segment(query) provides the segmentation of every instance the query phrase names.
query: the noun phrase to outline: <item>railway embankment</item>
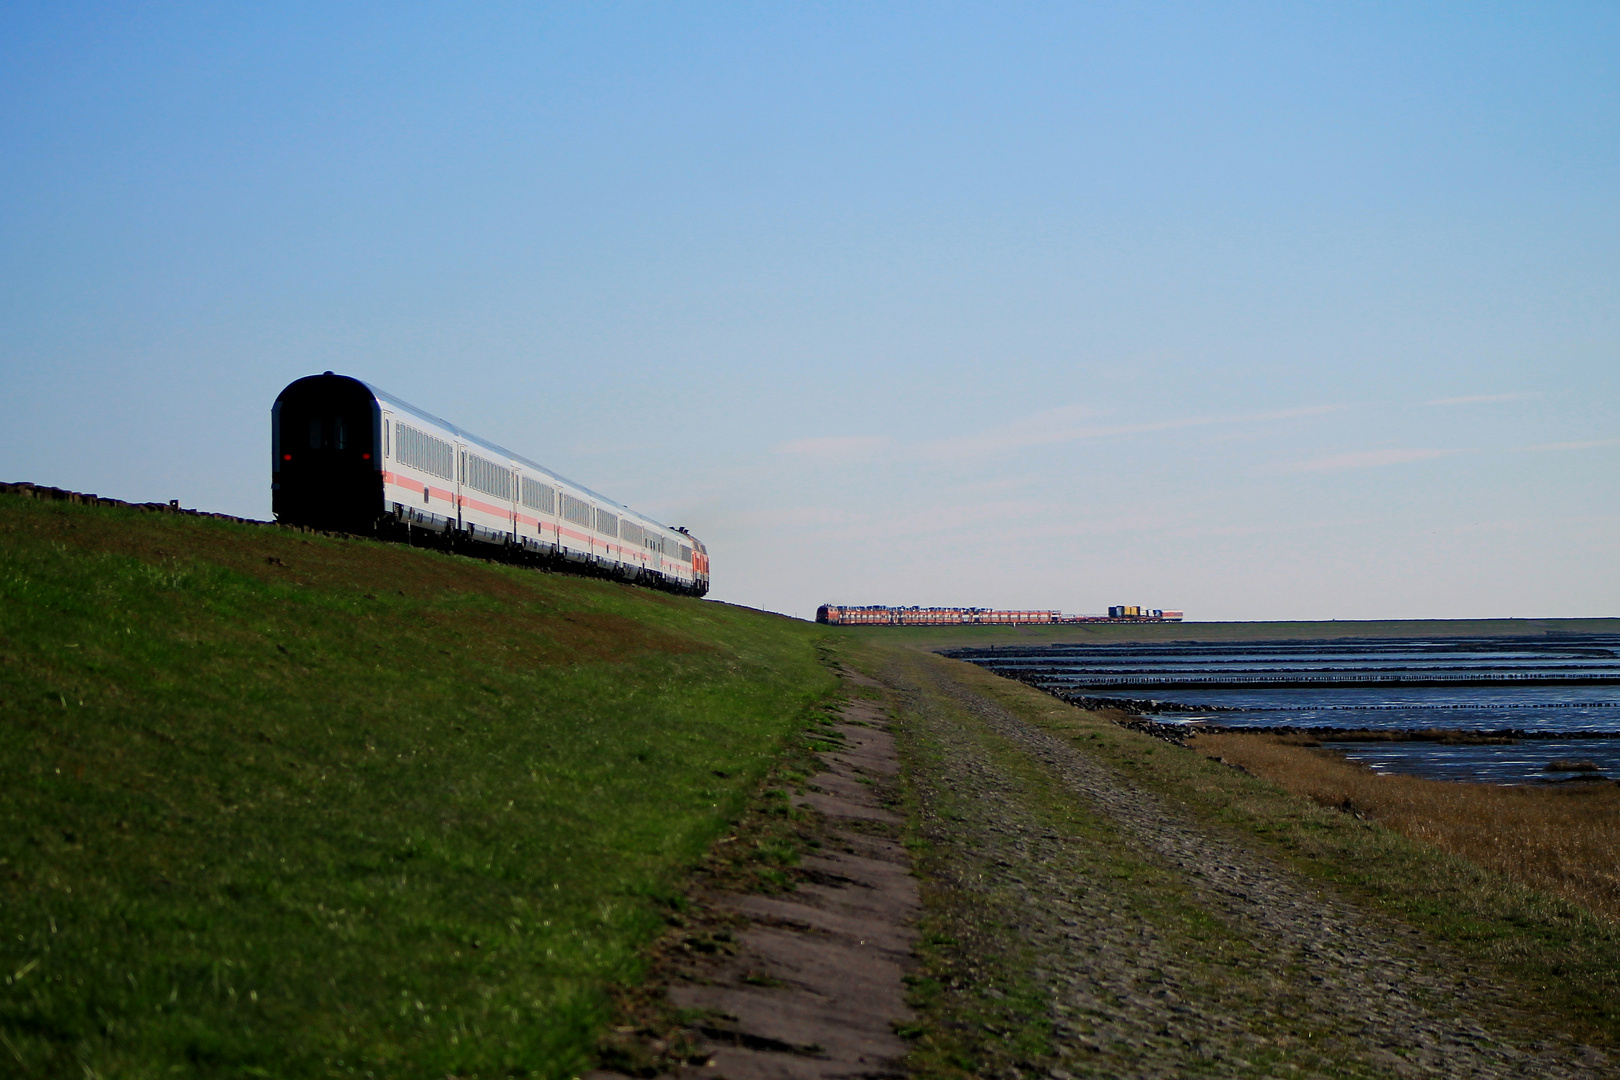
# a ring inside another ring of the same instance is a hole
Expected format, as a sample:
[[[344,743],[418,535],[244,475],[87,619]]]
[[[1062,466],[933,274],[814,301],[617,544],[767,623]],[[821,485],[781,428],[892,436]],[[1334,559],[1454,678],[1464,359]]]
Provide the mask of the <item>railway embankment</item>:
[[[870,664],[892,689],[923,908],[912,1003],[919,1016],[910,1063],[924,1076],[1467,1076],[1494,1077],[1609,1076],[1615,1071],[1605,1050],[1620,1044],[1620,933],[1586,906],[1541,891],[1338,806],[1331,806],[978,669],[904,648],[879,649]]]
[[[616,987],[635,984],[691,870],[758,793],[837,682],[818,651],[829,631],[789,619],[595,580],[508,567],[404,547],[84,498],[34,498],[0,493],[0,1037],[0,1074],[25,1076],[422,1076],[573,1076],[592,1065]]]
[[[574,1076],[595,1065],[802,1076],[902,1070],[918,1076],[1603,1076],[1620,1041],[1620,938],[1612,912],[1382,818],[1372,802],[1268,781],[1264,761],[1232,769],[1244,749],[1178,746],[1018,683],[893,642],[641,589],[241,521],[0,492],[0,976],[0,1060],[19,1075],[380,1076]],[[848,658],[876,683],[841,693],[830,660]],[[862,1010],[839,1042],[836,1006]]]

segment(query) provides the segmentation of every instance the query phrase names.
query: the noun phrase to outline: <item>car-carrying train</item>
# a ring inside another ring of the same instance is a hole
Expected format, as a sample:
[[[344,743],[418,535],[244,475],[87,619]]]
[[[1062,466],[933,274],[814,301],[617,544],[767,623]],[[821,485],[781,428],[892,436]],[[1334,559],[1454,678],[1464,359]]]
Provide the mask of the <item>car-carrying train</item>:
[[[852,606],[826,604],[819,607],[816,616],[817,623],[835,625],[935,626],[988,625],[1018,626],[1104,622],[1181,622],[1184,616],[1182,611],[1123,605],[1110,607],[1107,615],[1067,615],[1055,610],[999,610],[986,608],[948,607],[894,607],[883,605]]]
[[[272,503],[277,522],[320,529],[438,544],[512,560],[577,569],[702,597],[710,587],[706,547],[683,529],[673,529],[359,380],[327,372],[291,382],[277,398],[272,411]]]

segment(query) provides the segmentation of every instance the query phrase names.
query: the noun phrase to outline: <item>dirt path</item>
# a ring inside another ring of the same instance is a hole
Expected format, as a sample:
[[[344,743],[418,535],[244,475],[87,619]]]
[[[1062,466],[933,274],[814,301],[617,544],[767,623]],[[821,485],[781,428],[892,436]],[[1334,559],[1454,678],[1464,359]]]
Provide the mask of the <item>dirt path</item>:
[[[1192,822],[1066,742],[1053,737],[953,679],[941,661],[897,653],[884,675],[904,703],[903,739],[921,831],[930,845],[921,865],[931,925],[948,941],[945,1015],[993,1017],[981,1026],[997,1034],[996,1003],[1020,995],[1043,1011],[1029,1030],[1000,1029],[1002,1041],[1034,1048],[991,1056],[980,1074],[1098,1075],[1576,1077],[1615,1075],[1601,1052],[1530,1034],[1503,1004],[1499,990],[1476,981],[1440,949],[1325,895],[1287,870]]]
[[[723,945],[710,956],[679,965],[664,990],[669,1001],[691,1018],[683,1034],[689,1063],[670,1074],[688,1080],[815,1080],[819,1078],[899,1078],[907,1046],[895,1027],[913,1018],[905,1004],[903,976],[909,965],[919,901],[908,855],[900,842],[903,819],[887,805],[897,802],[899,761],[885,707],[857,696],[843,711],[830,733],[838,745],[818,755],[824,767],[792,801],[818,812],[817,849],[793,867],[793,889],[773,896],[750,892],[717,892],[697,898],[709,924],[726,926]],[[875,685],[850,671],[851,684]],[[600,1071],[589,1080],[605,1080],[619,1075]]]

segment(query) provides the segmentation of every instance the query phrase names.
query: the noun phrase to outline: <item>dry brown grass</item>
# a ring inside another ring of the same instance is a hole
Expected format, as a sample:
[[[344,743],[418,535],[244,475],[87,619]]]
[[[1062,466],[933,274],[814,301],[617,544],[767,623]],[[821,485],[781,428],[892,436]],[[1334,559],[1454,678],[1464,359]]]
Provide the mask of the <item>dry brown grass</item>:
[[[1189,742],[1200,752],[1238,766],[1320,804],[1366,816],[1406,836],[1467,859],[1529,887],[1570,900],[1609,920],[1620,921],[1620,787],[1610,783],[1572,784],[1541,788],[1469,784],[1381,774],[1295,737],[1255,734],[1200,735]]]

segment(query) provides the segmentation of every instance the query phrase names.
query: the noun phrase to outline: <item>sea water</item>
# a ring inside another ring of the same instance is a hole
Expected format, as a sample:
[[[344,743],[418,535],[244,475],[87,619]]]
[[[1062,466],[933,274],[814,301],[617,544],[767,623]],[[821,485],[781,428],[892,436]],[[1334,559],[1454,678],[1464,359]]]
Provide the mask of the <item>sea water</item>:
[[[1557,739],[1558,734],[1620,733],[1620,635],[1569,635],[1539,638],[1383,639],[1320,641],[1062,645],[958,650],[952,654],[1009,676],[1026,678],[1064,694],[1154,701],[1179,707],[1159,714],[1158,719],[1239,727],[1326,727],[1383,730],[1520,731],[1532,737],[1510,746],[1446,746],[1430,742],[1339,744],[1347,755],[1378,770],[1505,783],[1559,778],[1544,766],[1562,759],[1591,760],[1608,776],[1620,777],[1620,739]]]

